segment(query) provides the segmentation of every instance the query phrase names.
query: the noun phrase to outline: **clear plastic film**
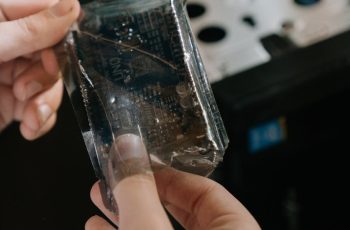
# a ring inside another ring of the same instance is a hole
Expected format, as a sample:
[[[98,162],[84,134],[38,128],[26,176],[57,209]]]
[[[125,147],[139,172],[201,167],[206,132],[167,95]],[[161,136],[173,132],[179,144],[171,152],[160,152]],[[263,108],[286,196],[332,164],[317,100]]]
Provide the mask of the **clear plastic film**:
[[[117,182],[114,175],[118,174],[118,164],[115,164],[115,147],[118,140],[126,135],[139,137],[145,147],[152,164],[171,166],[177,169],[205,176],[209,175],[223,158],[228,142],[227,136],[196,46],[190,28],[183,0],[166,0],[134,1],[120,0],[111,1],[95,0],[82,4],[82,16],[58,51],[65,78],[65,84],[77,116],[91,160],[97,175],[101,180],[102,195],[108,208],[115,211],[115,206],[111,190]]]

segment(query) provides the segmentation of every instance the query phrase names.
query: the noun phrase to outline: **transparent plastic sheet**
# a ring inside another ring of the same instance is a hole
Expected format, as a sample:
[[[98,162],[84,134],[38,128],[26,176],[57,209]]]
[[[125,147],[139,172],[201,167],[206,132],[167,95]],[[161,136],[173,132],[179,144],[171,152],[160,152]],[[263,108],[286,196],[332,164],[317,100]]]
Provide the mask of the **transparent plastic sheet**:
[[[127,1],[123,0],[109,1],[99,0],[82,3],[83,15],[68,35],[65,41],[57,50],[61,66],[64,70],[65,84],[75,111],[95,172],[100,181],[103,199],[107,208],[116,212],[116,207],[111,190],[116,183],[109,172],[119,172],[113,163],[114,158],[112,149],[119,136],[133,134],[141,138],[152,164],[171,166],[177,169],[205,176],[209,175],[223,159],[224,152],[228,144],[226,132],[217,107],[199,54],[191,32],[183,0]]]

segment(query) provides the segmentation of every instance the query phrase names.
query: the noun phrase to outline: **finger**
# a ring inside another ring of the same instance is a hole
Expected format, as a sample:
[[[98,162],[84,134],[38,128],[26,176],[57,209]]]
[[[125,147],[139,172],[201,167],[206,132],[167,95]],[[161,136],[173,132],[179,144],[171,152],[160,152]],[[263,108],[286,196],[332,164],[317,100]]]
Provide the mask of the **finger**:
[[[219,184],[207,178],[182,172],[168,168],[157,172],[155,176],[160,197],[164,202],[169,204],[169,212],[174,211],[175,218],[187,229],[193,229],[196,225],[205,226],[209,229],[213,229],[225,223],[228,224],[231,229],[246,229],[242,226],[249,226],[249,229],[259,229],[258,225],[254,219],[244,206]]]
[[[0,23],[0,31],[6,31],[0,38],[0,44],[7,44],[0,46],[1,62],[4,62],[29,53],[49,47],[54,45],[61,40],[68,31],[71,24],[75,21],[79,14],[79,4],[77,0],[61,0],[54,6],[48,9],[33,15],[12,21],[4,22]]]
[[[25,124],[21,123],[20,127],[20,131],[23,137],[28,140],[34,140],[44,135],[50,131],[55,124],[56,123],[57,115],[56,113],[53,113],[40,129],[39,131],[34,131],[27,127]]]
[[[185,211],[173,205],[169,204],[165,204],[165,207],[170,214],[171,214],[173,218],[178,221],[178,223],[182,224],[182,226],[185,226],[186,223],[186,226],[192,225],[194,224],[189,224],[190,221],[196,220],[196,217],[192,215],[192,214]],[[193,227],[189,229],[197,229]]]
[[[0,64],[0,84],[8,85],[13,85],[14,82],[17,77],[26,70],[32,65],[32,61],[26,58],[25,58],[20,57],[13,61]]]
[[[63,93],[63,84],[61,79],[56,82],[54,86],[48,90],[40,94],[36,97],[30,100],[24,110],[22,121],[21,125],[28,129],[30,129],[32,133],[39,133],[42,128],[48,120],[57,110],[61,102],[62,97]]]
[[[33,63],[33,60],[31,59],[20,57],[11,62],[7,62],[9,63],[13,63],[14,64],[12,72],[11,81],[12,79],[12,85],[18,77],[25,71],[31,67],[32,67]]]
[[[113,191],[119,209],[120,227],[122,229],[143,229],[147,225],[147,229],[162,230],[172,229],[171,225],[159,199],[153,175],[152,173],[145,173],[144,167],[148,167],[150,172],[150,166],[148,160],[148,166],[145,166],[145,159],[148,159],[146,149],[140,137],[133,135],[125,135],[118,137],[115,143],[115,149],[114,154],[116,154],[115,159],[116,169],[121,171],[127,175],[115,187]]]
[[[52,50],[46,49],[48,50],[43,51],[43,55],[46,58],[36,63],[35,63],[25,71],[18,76],[15,81],[13,91],[14,89],[14,94],[19,101],[25,101],[29,99],[35,95],[49,88],[59,79],[59,74],[58,76],[59,70],[58,65],[55,57]]]
[[[8,125],[12,122],[13,116],[15,99],[14,98],[12,95],[12,91],[10,87],[2,85],[0,85],[0,131],[1,131]]]
[[[152,177],[144,175],[135,175],[121,181],[114,192],[118,204],[120,221],[120,228],[124,229],[128,228],[133,229],[142,229],[146,225],[148,229],[161,230],[172,229],[171,225],[165,212],[158,197],[156,188]]]
[[[85,226],[85,230],[115,230],[115,228],[113,227],[107,222],[102,218],[98,216],[93,216],[86,222]]]
[[[54,50],[51,48],[47,48],[49,49],[44,49],[41,53],[41,58],[43,65],[44,68],[46,72],[53,76],[57,76],[57,75],[59,71],[59,67]]]
[[[8,86],[12,85],[13,82],[12,75],[14,67],[14,63],[12,62],[8,62],[0,65],[0,84],[6,85]]]
[[[111,220],[114,224],[118,226],[119,224],[119,217],[109,211],[105,206],[102,199],[100,189],[98,183],[95,183],[92,188],[90,194],[91,199],[96,206],[103,212],[105,216]]]
[[[13,118],[14,120],[19,122],[22,121],[25,107],[26,107],[27,102],[25,100],[24,102],[16,100],[14,107],[14,111]]]
[[[0,9],[2,9],[4,15],[7,20],[13,20],[28,16],[39,12],[51,6],[52,6],[58,2],[58,0],[29,0],[31,1],[25,0],[1,0],[0,5]]]

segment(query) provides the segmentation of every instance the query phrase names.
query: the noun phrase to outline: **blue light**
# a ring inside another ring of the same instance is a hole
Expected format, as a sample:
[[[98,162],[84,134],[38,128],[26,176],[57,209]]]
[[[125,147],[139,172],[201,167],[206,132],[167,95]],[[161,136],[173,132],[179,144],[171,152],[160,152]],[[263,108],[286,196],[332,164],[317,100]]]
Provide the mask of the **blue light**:
[[[286,121],[284,117],[277,119],[269,121],[270,122],[263,123],[250,129],[248,133],[248,144],[249,152],[253,154],[260,151],[279,144],[286,140],[286,132],[287,134],[286,125]]]
[[[321,1],[319,0],[295,0],[296,3],[300,5],[307,6],[313,5],[318,3]]]

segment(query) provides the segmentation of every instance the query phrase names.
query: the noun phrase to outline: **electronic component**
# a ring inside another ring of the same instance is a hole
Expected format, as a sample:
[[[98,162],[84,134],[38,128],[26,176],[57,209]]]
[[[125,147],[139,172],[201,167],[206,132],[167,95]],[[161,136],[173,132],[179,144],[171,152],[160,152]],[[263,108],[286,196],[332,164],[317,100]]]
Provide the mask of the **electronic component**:
[[[221,160],[228,141],[221,119],[190,31],[182,1],[172,0],[157,0],[144,3],[133,1],[122,3],[95,1],[83,5],[84,15],[77,28],[68,36],[66,46],[69,59],[65,82],[80,121],[85,139],[97,174],[108,185],[104,185],[107,195],[109,183],[107,175],[109,170],[110,150],[117,137],[126,134],[135,134],[141,137],[153,162],[171,166],[186,171],[206,176],[210,174]],[[113,203],[112,196],[108,195],[109,204]]]

